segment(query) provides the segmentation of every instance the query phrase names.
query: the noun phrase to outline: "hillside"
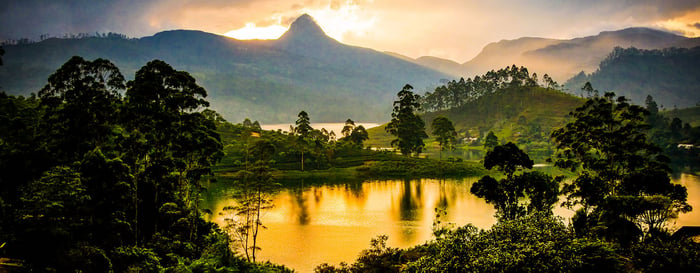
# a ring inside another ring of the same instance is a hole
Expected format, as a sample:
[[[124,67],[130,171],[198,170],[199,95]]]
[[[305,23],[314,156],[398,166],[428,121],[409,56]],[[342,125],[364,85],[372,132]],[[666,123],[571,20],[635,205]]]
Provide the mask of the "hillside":
[[[467,72],[461,64],[451,60],[436,57],[432,56],[422,56],[415,59],[407,56],[392,52],[385,52],[385,53],[394,57],[408,61],[452,76],[455,78],[463,77]]]
[[[546,73],[559,82],[563,82],[581,71],[589,73],[593,72],[601,61],[616,47],[634,47],[642,49],[660,49],[670,47],[692,47],[700,45],[700,39],[688,38],[667,32],[646,28],[630,28],[622,30],[602,32],[596,35],[565,40],[538,38],[522,38],[514,40],[505,40],[487,45],[475,58],[463,64],[469,75],[483,74],[487,71],[515,63],[528,67],[531,71],[542,75]]]
[[[663,115],[671,119],[675,118],[679,118],[681,120],[685,123],[689,123],[691,126],[695,127],[700,126],[700,106],[695,106],[688,108],[680,109],[676,109],[662,112]]]
[[[127,79],[132,79],[135,71],[152,59],[160,59],[172,65],[175,69],[188,71],[207,89],[212,107],[229,120],[236,122],[248,117],[267,123],[293,122],[301,109],[316,117],[314,122],[337,122],[349,118],[366,122],[386,121],[386,117],[391,110],[391,101],[395,93],[407,83],[422,89],[436,86],[442,78],[450,80],[451,76],[411,62],[369,49],[344,45],[328,37],[310,16],[304,15],[292,24],[289,31],[278,40],[266,41],[242,41],[201,31],[179,30],[161,32],[153,36],[136,39],[111,38],[49,39],[36,43],[5,46],[4,65],[0,67],[0,85],[7,93],[27,95],[42,88],[49,75],[75,54],[88,59],[103,58],[108,59],[117,65]]]
[[[539,151],[546,153],[549,148],[549,136],[552,130],[565,124],[569,113],[583,103],[582,99],[560,91],[538,87],[516,87],[502,89],[456,108],[452,109],[426,113],[422,115],[426,124],[426,131],[430,131],[430,121],[439,115],[447,116],[454,124],[460,138],[469,137],[482,138],[490,131],[494,131],[501,141],[514,141],[536,156]],[[368,130],[371,139],[366,144],[376,147],[388,147],[392,137],[380,126]]]
[[[624,49],[617,47],[601,62],[598,70],[588,75],[580,74],[566,82],[566,89],[579,94],[585,82],[590,82],[594,88],[601,91],[613,91],[618,95],[622,95],[630,99],[637,104],[644,105],[647,95],[651,95],[657,103],[667,109],[695,106],[700,100],[700,47],[688,49],[682,48],[673,48],[661,50],[644,50],[633,48]]]

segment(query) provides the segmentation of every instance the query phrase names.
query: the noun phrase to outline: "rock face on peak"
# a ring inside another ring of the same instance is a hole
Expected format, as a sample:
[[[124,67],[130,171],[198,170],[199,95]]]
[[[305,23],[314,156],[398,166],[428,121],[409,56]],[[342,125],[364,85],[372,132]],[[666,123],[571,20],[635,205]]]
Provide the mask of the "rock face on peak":
[[[279,39],[280,41],[297,40],[331,40],[317,23],[309,14],[304,14],[296,19],[290,26],[289,30],[283,35]]]
[[[290,26],[289,30],[282,35],[278,40],[274,42],[275,47],[294,53],[306,56],[311,56],[320,48],[327,48],[340,45],[340,43],[328,36],[326,34],[313,18],[306,13],[295,20]]]

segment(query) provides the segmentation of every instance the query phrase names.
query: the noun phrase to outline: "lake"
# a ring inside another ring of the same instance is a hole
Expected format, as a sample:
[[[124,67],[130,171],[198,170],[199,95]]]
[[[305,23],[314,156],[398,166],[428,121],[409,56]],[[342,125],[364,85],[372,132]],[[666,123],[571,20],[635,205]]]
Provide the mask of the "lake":
[[[263,249],[257,253],[259,261],[269,261],[287,266],[301,272],[311,272],[315,266],[325,262],[336,265],[343,261],[351,264],[363,249],[369,248],[370,239],[380,235],[388,235],[387,246],[405,248],[423,243],[432,238],[432,225],[435,218],[435,208],[444,208],[447,213],[446,220],[459,225],[472,224],[480,228],[488,228],[495,223],[493,207],[469,193],[470,186],[479,179],[473,177],[464,179],[376,180],[342,183],[318,183],[310,184],[298,183],[294,186],[281,189],[273,198],[275,207],[264,212],[263,224],[269,228],[259,234],[259,246]],[[689,203],[696,208],[693,212],[681,215],[674,226],[700,225],[700,179],[694,175],[683,174],[673,180],[687,187]],[[211,184],[211,190],[207,192],[203,206],[215,212],[209,220],[222,224],[224,216],[219,214],[224,206],[234,204],[226,182]],[[558,215],[568,218],[574,215],[572,211],[559,207],[554,210]]]

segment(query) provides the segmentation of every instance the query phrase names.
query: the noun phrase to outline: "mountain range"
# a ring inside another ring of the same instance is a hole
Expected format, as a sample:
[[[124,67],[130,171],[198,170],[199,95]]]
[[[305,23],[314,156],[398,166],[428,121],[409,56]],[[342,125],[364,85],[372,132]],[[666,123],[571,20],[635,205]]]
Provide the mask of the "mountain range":
[[[364,122],[381,122],[389,120],[393,101],[398,91],[407,83],[415,87],[414,91],[421,94],[451,79],[471,77],[514,64],[527,67],[531,73],[548,74],[561,84],[581,71],[592,73],[615,47],[636,47],[640,49],[656,49],[672,47],[691,47],[700,45],[700,38],[689,38],[666,32],[645,28],[632,28],[601,33],[597,35],[566,40],[530,37],[501,41],[489,44],[474,58],[464,63],[428,56],[413,58],[390,52],[379,52],[371,49],[346,45],[328,37],[311,16],[303,15],[292,23],[289,30],[277,40],[240,40],[200,31],[184,30],[164,31],[148,37],[129,39],[119,36],[72,38],[68,39],[50,38],[40,42],[2,46],[6,51],[0,71],[0,88],[11,94],[27,95],[41,89],[50,75],[72,56],[79,55],[87,59],[104,58],[116,64],[127,79],[133,78],[134,72],[151,60],[160,59],[172,65],[175,69],[190,72],[207,91],[212,107],[233,123],[248,118],[265,123],[291,123],[302,109],[308,112],[313,122],[338,122],[348,118]]]
[[[531,73],[536,71],[540,76],[546,73],[558,82],[562,83],[581,72],[592,73],[615,47],[634,47],[640,49],[660,49],[673,47],[690,48],[700,45],[700,38],[690,38],[663,31],[647,28],[629,28],[621,30],[602,32],[596,35],[571,39],[555,39],[532,37],[525,37],[512,40],[503,40],[486,45],[479,54],[472,59],[461,64],[448,60],[431,57],[422,57],[415,59],[403,56],[407,60],[455,76],[466,76],[471,77],[484,74],[491,70],[496,70],[514,64],[527,67]]]
[[[389,120],[395,94],[407,83],[422,91],[433,88],[442,80],[452,78],[452,76],[370,49],[345,45],[327,36],[310,15],[303,15],[294,22],[283,36],[276,40],[261,40],[243,41],[200,31],[184,30],[167,31],[139,39],[110,38],[50,39],[35,43],[5,46],[4,66],[0,66],[0,86],[9,93],[26,95],[41,89],[50,75],[72,56],[79,55],[87,59],[104,58],[116,64],[127,79],[132,79],[135,71],[152,59],[161,59],[177,69],[189,72],[207,90],[212,107],[230,121],[237,122],[250,118],[265,123],[292,123],[301,110],[308,112],[313,122],[336,122],[350,118],[358,121],[375,122]]]

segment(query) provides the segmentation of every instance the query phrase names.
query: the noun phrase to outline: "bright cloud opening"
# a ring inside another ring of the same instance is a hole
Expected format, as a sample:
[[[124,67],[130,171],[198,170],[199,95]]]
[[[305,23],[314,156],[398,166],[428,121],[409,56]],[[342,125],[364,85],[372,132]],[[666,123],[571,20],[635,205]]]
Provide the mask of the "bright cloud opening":
[[[686,14],[683,16],[656,23],[656,26],[672,31],[681,33],[687,37],[700,37],[700,29],[696,25],[700,20],[700,10],[696,10]]]
[[[254,23],[246,23],[245,27],[235,30],[230,31],[223,34],[223,35],[237,39],[242,40],[260,39],[262,40],[277,39],[286,32],[288,28],[278,25],[273,25],[261,27],[258,26]]]
[[[303,9],[302,12],[307,13],[315,19],[324,30],[327,35],[339,41],[344,42],[345,35],[351,34],[355,36],[364,36],[374,25],[374,17],[363,16],[362,8],[358,4],[354,4],[351,0],[345,4],[336,9],[331,8],[315,9]]]

